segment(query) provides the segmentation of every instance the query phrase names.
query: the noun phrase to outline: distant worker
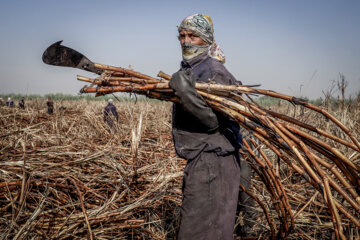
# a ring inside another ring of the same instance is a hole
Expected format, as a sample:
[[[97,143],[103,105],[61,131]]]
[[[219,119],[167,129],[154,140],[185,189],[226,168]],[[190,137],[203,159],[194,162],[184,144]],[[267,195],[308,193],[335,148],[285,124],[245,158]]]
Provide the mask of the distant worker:
[[[0,106],[3,106],[4,105],[4,101],[3,98],[0,97]]]
[[[108,104],[105,108],[104,113],[104,122],[106,122],[111,130],[112,131],[114,131],[116,129],[115,120],[117,123],[118,119],[118,116],[116,107],[112,104],[113,100],[111,99],[108,100]]]
[[[52,99],[50,98],[52,97],[48,97],[48,99],[46,103],[48,108],[48,114],[53,114],[54,110],[54,103]]]
[[[10,98],[12,97],[8,97],[8,99],[6,103],[6,106],[10,107],[14,107],[14,103],[12,99]]]
[[[23,96],[19,102],[19,106],[21,109],[25,109],[25,103],[24,98]]]

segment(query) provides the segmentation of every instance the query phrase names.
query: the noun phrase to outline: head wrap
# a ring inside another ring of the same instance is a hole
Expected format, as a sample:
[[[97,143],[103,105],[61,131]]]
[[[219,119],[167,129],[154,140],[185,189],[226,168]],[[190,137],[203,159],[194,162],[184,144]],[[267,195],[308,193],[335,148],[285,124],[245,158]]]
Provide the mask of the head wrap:
[[[214,37],[214,33],[213,24],[211,19],[208,15],[202,14],[194,14],[185,18],[178,27],[179,32],[183,30],[189,30],[199,35],[209,46],[208,55],[213,58],[223,63],[225,62],[225,56],[221,49],[220,48],[216,43]]]
[[[109,98],[111,99],[108,99],[108,102],[111,103],[113,102],[113,99]]]

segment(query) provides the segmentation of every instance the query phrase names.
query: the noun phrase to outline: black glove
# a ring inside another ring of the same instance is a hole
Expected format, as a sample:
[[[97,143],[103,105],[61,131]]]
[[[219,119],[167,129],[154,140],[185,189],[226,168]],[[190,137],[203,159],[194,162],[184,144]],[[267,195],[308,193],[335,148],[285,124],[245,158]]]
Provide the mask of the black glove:
[[[206,103],[200,95],[196,92],[195,85],[196,81],[194,77],[191,68],[186,70],[181,70],[173,74],[169,84],[170,88],[171,88],[175,91],[175,95],[180,99],[180,103],[184,110],[188,112],[198,119],[209,131],[213,131],[217,129],[219,125],[217,117],[210,107]]]
[[[193,71],[190,69],[186,69],[188,70],[181,70],[173,74],[169,84],[170,86],[175,92],[180,93],[188,91],[191,89],[195,89],[195,83],[196,81],[194,77],[193,76]]]

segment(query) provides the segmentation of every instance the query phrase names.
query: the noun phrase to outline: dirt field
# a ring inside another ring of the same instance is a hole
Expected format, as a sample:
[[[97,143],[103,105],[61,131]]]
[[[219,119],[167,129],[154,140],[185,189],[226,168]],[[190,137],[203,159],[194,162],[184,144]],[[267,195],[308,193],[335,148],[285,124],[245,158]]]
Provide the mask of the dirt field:
[[[26,109],[0,107],[0,239],[174,239],[179,222],[179,210],[181,199],[182,172],[186,162],[176,156],[173,146],[171,132],[171,103],[149,100],[136,102],[132,101],[114,102],[119,114],[119,122],[115,131],[111,131],[103,121],[103,112],[106,102],[84,100],[60,101],[55,102],[55,114],[51,115],[47,113],[45,99],[37,99],[26,102]],[[331,239],[335,236],[333,232],[333,224],[321,194],[316,193],[315,189],[283,163],[278,164],[276,157],[271,159],[279,172],[295,216],[295,228],[287,239]],[[254,173],[251,191],[263,202],[275,227],[280,228],[280,220],[260,178]],[[360,106],[353,106],[352,108],[337,112],[337,117],[351,129],[356,138],[360,140]],[[256,209],[259,215],[253,230],[257,237],[247,239],[267,239],[270,235],[270,230],[261,207],[257,204]],[[275,107],[304,119],[311,124],[316,125],[318,117],[307,111],[287,105],[280,105]],[[359,229],[348,220],[343,219],[344,234],[350,239],[359,239]],[[338,131],[329,124],[328,130],[334,134]],[[360,156],[352,156],[355,162],[359,163]],[[58,110],[62,106],[66,106],[65,110]]]

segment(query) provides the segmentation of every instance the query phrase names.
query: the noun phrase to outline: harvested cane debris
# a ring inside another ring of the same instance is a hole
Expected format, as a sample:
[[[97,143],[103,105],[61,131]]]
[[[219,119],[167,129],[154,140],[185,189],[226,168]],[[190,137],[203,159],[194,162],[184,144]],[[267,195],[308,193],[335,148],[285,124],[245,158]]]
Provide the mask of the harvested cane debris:
[[[102,118],[104,104],[98,101],[76,100],[63,102],[67,110],[50,115],[46,114],[45,100],[28,100],[27,110],[0,108],[0,202],[0,239],[16,238],[59,239],[71,238],[82,239],[92,237],[96,239],[174,239],[178,225],[181,196],[182,173],[186,162],[176,157],[172,143],[170,111],[171,104],[154,100],[134,102],[130,101],[116,102],[120,117],[117,134],[110,134]],[[251,164],[255,173],[250,194],[257,201],[256,210],[259,214],[253,231],[259,237],[250,239],[266,239],[277,234],[283,228],[283,233],[289,231],[288,239],[331,239],[334,227],[322,192],[311,184],[303,167],[286,151],[271,143],[271,139],[260,138],[261,142],[251,135],[243,134],[250,147],[243,150],[246,158]],[[331,194],[342,221],[343,234],[349,239],[357,237],[359,213],[338,193],[330,186]],[[134,154],[132,150],[131,131],[136,128],[143,113],[142,130],[137,151],[137,177],[134,176]],[[304,120],[315,128],[324,127],[323,121],[318,121],[317,112],[308,112],[301,116],[297,113],[299,122]],[[359,164],[359,157],[351,147],[338,143],[334,143],[339,150],[351,158],[354,163]],[[290,216],[281,217],[291,211],[295,228],[286,230],[284,220],[291,226]],[[283,111],[292,116],[291,109],[296,110],[290,104],[283,107]],[[342,136],[336,126],[328,130],[332,135]],[[317,137],[333,147],[333,140]],[[330,177],[337,181],[335,174],[323,168]],[[331,171],[342,173],[335,166]],[[344,193],[351,194],[344,186]],[[277,161],[278,154],[284,160]],[[350,128],[352,122],[346,122]],[[357,138],[360,131],[355,131]],[[252,150],[256,158],[250,154]]]

